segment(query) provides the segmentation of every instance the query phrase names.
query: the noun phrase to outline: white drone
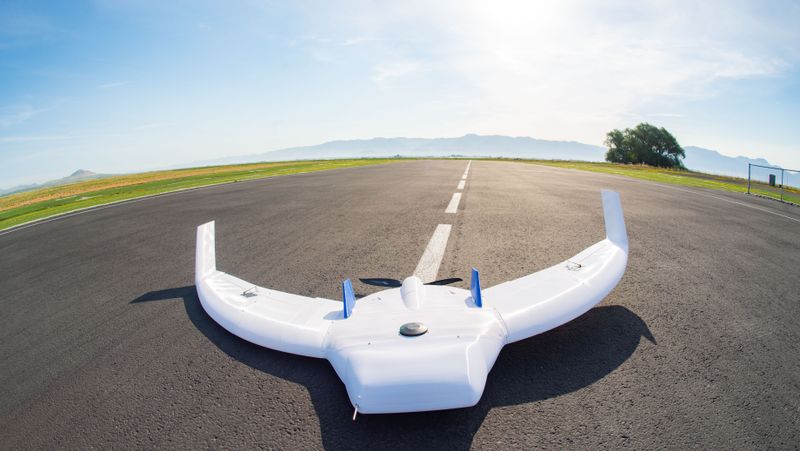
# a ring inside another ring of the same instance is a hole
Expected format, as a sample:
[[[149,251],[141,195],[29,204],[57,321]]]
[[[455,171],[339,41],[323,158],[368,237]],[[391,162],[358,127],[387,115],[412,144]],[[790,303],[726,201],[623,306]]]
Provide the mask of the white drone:
[[[258,287],[216,269],[214,221],[197,228],[196,285],[199,298],[206,312],[226,330],[252,343],[283,352],[328,359],[344,384],[356,413],[397,413],[469,407],[477,403],[482,395],[488,374],[503,346],[545,332],[580,316],[602,300],[618,283],[626,269],[628,242],[619,195],[611,191],[602,191],[606,238],[565,261],[542,271],[482,290],[477,270],[472,269],[471,290],[426,284],[416,276],[406,278],[399,287],[387,289],[356,300],[349,278],[342,283],[343,301],[306,297]],[[372,279],[389,286],[386,279]]]

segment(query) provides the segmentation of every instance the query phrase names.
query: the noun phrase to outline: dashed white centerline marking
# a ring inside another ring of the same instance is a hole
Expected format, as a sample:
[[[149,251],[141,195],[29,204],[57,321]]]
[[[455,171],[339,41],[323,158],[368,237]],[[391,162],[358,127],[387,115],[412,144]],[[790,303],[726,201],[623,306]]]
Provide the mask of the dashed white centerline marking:
[[[445,213],[456,213],[462,194],[460,193],[454,193],[452,198],[445,211]]]
[[[464,189],[465,185],[465,180],[460,180],[457,189],[462,190]]]
[[[413,274],[418,277],[424,282],[430,282],[436,280],[439,268],[445,252],[446,246],[452,226],[448,224],[439,224],[436,228]]]

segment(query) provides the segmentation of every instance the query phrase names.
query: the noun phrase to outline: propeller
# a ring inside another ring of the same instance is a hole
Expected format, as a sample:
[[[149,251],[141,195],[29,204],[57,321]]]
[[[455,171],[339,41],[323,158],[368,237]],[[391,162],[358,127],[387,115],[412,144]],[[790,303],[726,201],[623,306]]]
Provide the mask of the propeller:
[[[464,279],[458,278],[445,278],[447,279],[442,279],[435,281],[427,283],[426,285],[447,285],[458,282],[462,281]]]
[[[398,280],[394,279],[382,278],[360,278],[359,280],[363,283],[369,285],[390,288],[400,287],[403,284]]]
[[[369,285],[387,288],[394,288],[402,286],[402,282],[398,280],[394,279],[384,278],[360,278],[359,280],[363,283]],[[428,285],[447,285],[464,280],[460,278],[447,278],[431,282],[425,284]]]

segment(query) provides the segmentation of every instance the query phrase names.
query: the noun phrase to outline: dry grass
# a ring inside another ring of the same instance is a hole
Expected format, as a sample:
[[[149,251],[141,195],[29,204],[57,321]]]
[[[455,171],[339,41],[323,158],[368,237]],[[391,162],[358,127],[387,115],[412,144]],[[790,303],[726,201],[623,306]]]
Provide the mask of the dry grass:
[[[215,174],[235,172],[245,170],[252,170],[256,171],[268,168],[276,168],[297,165],[297,162],[279,162],[277,163],[264,163],[206,167],[142,173],[116,176],[79,182],[71,184],[50,187],[14,194],[0,198],[0,212],[41,202],[86,194],[102,190],[138,185],[146,183]]]

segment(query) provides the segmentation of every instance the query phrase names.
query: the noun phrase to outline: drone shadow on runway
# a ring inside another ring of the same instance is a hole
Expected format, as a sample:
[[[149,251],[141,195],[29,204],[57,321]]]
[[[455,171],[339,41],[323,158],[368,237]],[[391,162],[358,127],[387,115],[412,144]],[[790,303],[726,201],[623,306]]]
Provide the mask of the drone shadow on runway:
[[[631,356],[643,337],[655,343],[654,338],[643,320],[627,308],[620,306],[604,306],[595,308],[573,321],[546,333],[504,347],[490,375],[481,401],[472,408],[408,414],[374,415],[360,415],[356,421],[350,421],[353,411],[343,385],[327,361],[274,351],[252,344],[229,333],[210,318],[200,304],[195,287],[191,285],[146,293],[130,303],[137,303],[182,298],[189,319],[214,345],[236,360],[258,370],[306,386],[320,422],[323,445],[329,449],[361,449],[379,446],[386,449],[416,449],[423,443],[425,448],[468,449],[486,416],[493,407],[531,403],[559,396],[589,386],[612,372]]]

